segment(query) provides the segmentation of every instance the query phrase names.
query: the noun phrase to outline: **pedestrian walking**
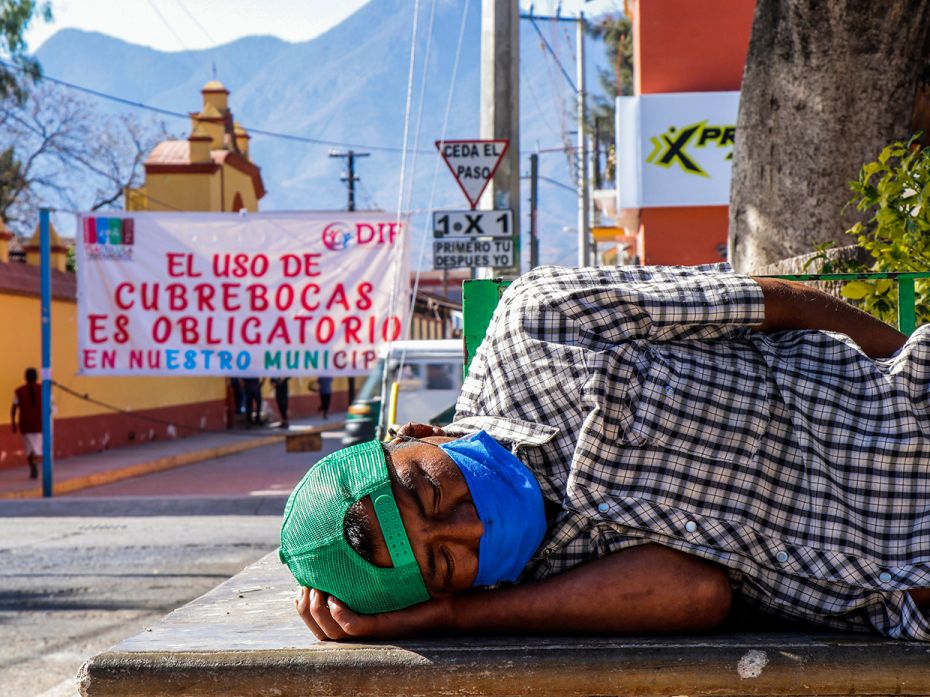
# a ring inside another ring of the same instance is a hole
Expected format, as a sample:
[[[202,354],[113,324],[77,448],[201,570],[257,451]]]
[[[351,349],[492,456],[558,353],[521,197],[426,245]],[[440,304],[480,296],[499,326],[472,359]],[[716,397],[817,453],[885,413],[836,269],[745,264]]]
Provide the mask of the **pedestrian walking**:
[[[34,479],[38,478],[37,461],[42,456],[42,393],[36,369],[31,367],[26,369],[24,376],[26,383],[15,389],[11,409],[11,425],[14,433],[18,431],[22,434],[24,447],[30,472],[30,478]]]
[[[286,377],[277,377],[272,379],[272,383],[274,387],[275,398],[281,419],[280,428],[284,429],[289,427],[288,413],[289,401],[289,388],[288,383],[290,378]]]
[[[319,386],[320,408],[324,420],[328,418],[328,413],[330,408],[332,396],[332,388],[333,378],[329,377],[319,377],[318,382]]]
[[[262,399],[261,391],[263,379],[251,377],[241,379],[244,393],[246,418],[249,425],[260,423],[261,419]]]

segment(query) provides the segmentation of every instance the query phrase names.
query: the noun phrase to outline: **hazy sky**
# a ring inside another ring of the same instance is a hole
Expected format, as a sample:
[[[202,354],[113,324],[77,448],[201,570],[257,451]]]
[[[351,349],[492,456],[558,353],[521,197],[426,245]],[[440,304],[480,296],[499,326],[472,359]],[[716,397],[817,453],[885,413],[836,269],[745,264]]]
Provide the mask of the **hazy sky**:
[[[54,20],[50,25],[40,21],[26,34],[30,49],[35,50],[57,30],[67,27],[98,31],[133,43],[170,51],[206,48],[231,41],[245,35],[271,35],[293,42],[307,40],[325,31],[368,2],[376,0],[52,0]],[[581,10],[591,15],[622,8],[623,0],[522,0],[521,7],[526,8],[532,3],[537,14],[552,13],[560,4],[563,14],[573,15]],[[423,9],[429,6],[427,0],[421,0]],[[470,0],[477,6],[482,0]],[[463,0],[439,0],[446,2]]]

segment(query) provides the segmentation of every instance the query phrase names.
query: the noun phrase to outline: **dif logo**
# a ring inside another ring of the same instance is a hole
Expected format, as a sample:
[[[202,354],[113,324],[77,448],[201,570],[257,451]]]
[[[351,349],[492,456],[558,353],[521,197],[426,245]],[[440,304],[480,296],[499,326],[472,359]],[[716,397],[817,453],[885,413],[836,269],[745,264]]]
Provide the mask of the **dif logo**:
[[[329,224],[323,229],[322,236],[323,243],[330,251],[342,251],[353,245],[361,246],[370,245],[393,245],[401,229],[401,223],[395,222],[379,222],[375,223],[359,222],[352,225],[342,222],[334,222]]]
[[[83,219],[83,238],[87,255],[92,258],[105,258],[128,259],[132,258],[132,246],[134,242],[134,220],[130,218],[100,217],[89,217]]]

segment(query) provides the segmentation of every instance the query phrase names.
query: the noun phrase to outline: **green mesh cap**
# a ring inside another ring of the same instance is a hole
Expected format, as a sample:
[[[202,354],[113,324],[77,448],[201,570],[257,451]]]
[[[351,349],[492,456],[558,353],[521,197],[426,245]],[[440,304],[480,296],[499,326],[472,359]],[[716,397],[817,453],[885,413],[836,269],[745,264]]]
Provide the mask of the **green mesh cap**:
[[[295,488],[287,501],[282,525],[279,557],[302,586],[315,588],[339,598],[357,612],[368,614],[397,610],[430,599],[413,553],[392,492],[383,446],[379,441],[370,441],[332,453],[313,466]],[[346,510],[369,494],[394,566],[390,568],[378,567],[367,561],[351,548],[344,535],[344,521]]]

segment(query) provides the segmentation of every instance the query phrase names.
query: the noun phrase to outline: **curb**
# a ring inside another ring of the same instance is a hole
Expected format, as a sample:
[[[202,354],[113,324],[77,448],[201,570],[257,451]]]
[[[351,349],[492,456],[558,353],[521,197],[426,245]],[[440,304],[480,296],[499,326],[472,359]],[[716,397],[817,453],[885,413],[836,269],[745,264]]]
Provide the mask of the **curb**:
[[[52,495],[59,495],[170,469],[176,468],[223,456],[237,453],[284,441],[286,434],[274,434],[208,448],[156,458],[152,460],[114,469],[71,478],[53,484]],[[0,500],[7,499],[42,498],[42,489],[39,485],[34,488],[8,492],[0,492]]]

